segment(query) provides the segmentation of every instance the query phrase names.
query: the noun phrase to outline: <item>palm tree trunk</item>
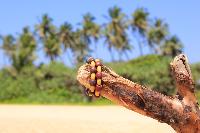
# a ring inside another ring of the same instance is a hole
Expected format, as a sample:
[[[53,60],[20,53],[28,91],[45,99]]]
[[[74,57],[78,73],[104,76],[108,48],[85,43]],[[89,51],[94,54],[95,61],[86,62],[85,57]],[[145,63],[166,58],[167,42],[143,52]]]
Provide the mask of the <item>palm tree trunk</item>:
[[[6,65],[6,58],[4,54],[3,53],[2,51],[3,57],[2,55],[3,61],[3,66],[1,67],[5,67]]]
[[[133,34],[135,38],[138,43],[139,48],[140,56],[144,56],[143,55],[142,42],[141,42],[139,37],[136,37],[138,36]]]
[[[71,65],[73,65],[72,58],[70,56],[68,51],[66,51],[66,54],[69,61]]]
[[[54,61],[54,57],[52,56],[50,56],[51,63],[52,62]]]
[[[118,51],[119,61],[122,61],[122,51]]]
[[[115,60],[113,55],[112,48],[109,48],[109,52],[111,57],[111,61],[114,61]]]
[[[139,49],[140,53],[140,56],[144,56],[143,55],[142,43],[138,40]]]

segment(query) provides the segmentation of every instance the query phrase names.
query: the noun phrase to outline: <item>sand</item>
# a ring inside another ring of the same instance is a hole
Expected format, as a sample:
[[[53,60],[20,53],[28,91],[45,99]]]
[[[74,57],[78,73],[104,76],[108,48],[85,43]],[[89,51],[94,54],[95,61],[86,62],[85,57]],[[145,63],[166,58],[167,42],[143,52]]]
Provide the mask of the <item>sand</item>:
[[[56,106],[22,105],[0,105],[0,133],[174,133],[174,130],[169,126],[167,124],[161,123],[155,120],[138,114],[134,112],[119,106],[64,106],[66,105],[60,106]]]

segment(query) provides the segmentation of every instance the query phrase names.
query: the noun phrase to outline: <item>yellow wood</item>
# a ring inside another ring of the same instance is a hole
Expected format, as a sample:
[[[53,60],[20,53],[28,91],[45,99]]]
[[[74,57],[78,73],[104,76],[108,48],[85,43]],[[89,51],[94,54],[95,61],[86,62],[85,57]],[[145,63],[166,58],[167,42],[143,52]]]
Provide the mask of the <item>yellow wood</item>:
[[[95,96],[98,96],[96,97],[100,96],[100,92],[99,91],[95,91]]]
[[[100,62],[100,59],[95,59],[95,62]]]
[[[91,67],[95,67],[95,61],[92,61],[90,65]]]
[[[92,73],[91,75],[91,79],[94,80],[95,80],[95,73]]]
[[[101,85],[101,79],[97,79],[97,85]]]
[[[98,66],[97,68],[97,72],[101,72],[101,66]]]
[[[90,86],[90,88],[89,88],[91,92],[94,92],[95,90],[95,86]]]

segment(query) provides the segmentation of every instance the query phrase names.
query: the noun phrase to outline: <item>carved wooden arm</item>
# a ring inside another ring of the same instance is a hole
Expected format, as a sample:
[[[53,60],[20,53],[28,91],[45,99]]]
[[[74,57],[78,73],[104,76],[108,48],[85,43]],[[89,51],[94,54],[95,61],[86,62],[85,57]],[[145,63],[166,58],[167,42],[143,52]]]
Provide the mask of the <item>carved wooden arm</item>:
[[[103,88],[101,92],[102,96],[116,103],[141,114],[155,119],[159,121],[159,122],[163,122],[169,124],[176,132],[181,133],[200,133],[200,113],[197,101],[194,92],[194,83],[190,69],[188,63],[188,61],[185,55],[181,54],[174,59],[170,64],[172,69],[172,73],[176,81],[178,92],[178,96],[174,97],[166,96],[143,86],[133,82],[118,75],[112,70],[105,66],[102,67],[102,71],[103,77],[102,76],[103,84]],[[77,78],[80,83],[87,88],[90,88],[89,82],[90,74],[89,69],[89,65],[85,64],[79,68]]]

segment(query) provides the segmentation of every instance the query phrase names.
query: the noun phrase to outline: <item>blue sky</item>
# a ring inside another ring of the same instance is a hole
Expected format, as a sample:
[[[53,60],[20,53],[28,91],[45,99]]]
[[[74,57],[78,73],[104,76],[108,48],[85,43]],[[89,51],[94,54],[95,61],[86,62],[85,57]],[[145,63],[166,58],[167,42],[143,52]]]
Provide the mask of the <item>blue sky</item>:
[[[105,18],[102,16],[107,14],[108,7],[112,7],[115,5],[121,7],[124,12],[129,15],[138,7],[143,7],[147,8],[150,13],[151,17],[158,17],[163,19],[169,24],[170,28],[170,32],[177,35],[181,40],[185,46],[184,51],[188,56],[191,63],[199,62],[200,60],[200,1],[198,0],[182,1],[184,0],[166,0],[168,1],[148,0],[74,0],[70,1],[64,0],[34,0],[30,1],[26,0],[1,0],[0,7],[0,34],[15,34],[21,32],[22,27],[27,26],[33,27],[38,21],[42,14],[47,13],[54,19],[54,24],[59,25],[64,22],[67,21],[71,23],[75,26],[77,26],[76,24],[81,21],[82,16],[84,13],[91,12],[96,18],[96,22],[101,23],[106,22]],[[98,53],[93,55],[94,56],[102,58],[106,61],[109,61],[110,59],[108,52],[104,50],[103,42],[99,42],[99,48]],[[139,54],[138,48],[139,47],[135,46],[135,50],[128,55],[131,57],[137,57]],[[0,51],[0,66],[5,65],[5,58]],[[46,59],[43,57],[36,62],[44,61]],[[135,44],[134,40],[132,43]]]

